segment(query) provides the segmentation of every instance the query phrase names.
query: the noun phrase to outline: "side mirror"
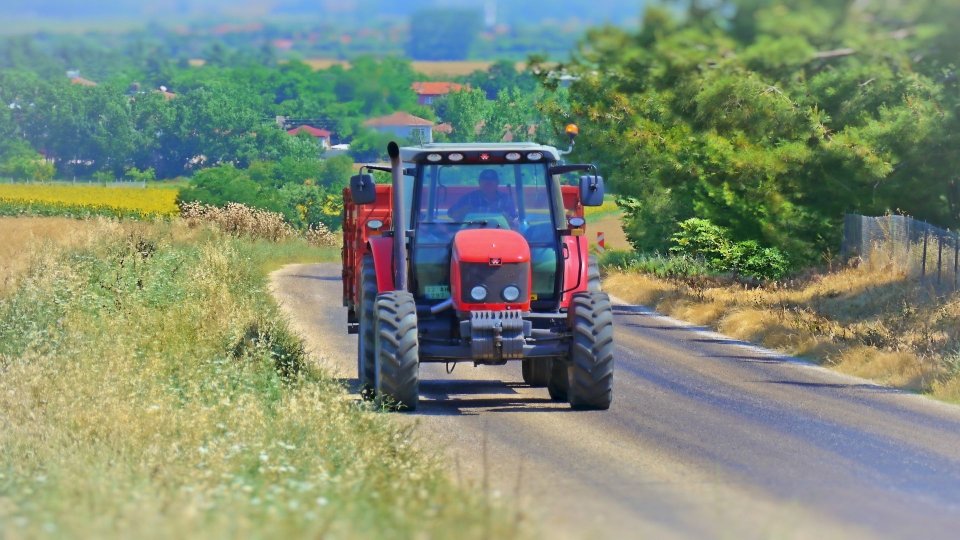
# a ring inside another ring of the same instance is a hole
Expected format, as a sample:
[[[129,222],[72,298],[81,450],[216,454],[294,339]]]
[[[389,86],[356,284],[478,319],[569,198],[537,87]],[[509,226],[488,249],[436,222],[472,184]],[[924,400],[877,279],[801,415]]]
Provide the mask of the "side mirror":
[[[586,175],[580,177],[580,192],[581,202],[583,206],[597,207],[602,205],[604,201],[604,186],[603,177],[596,175]]]
[[[376,200],[376,190],[374,181],[372,175],[368,174],[359,174],[350,177],[350,191],[352,200],[354,204],[361,205],[372,203]]]

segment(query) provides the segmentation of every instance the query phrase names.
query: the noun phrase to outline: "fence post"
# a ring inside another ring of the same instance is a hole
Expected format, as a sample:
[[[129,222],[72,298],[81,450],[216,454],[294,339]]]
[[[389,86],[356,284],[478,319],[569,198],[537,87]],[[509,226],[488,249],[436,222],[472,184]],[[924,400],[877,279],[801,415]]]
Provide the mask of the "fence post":
[[[938,287],[942,282],[942,267],[943,241],[943,234],[938,231],[937,235],[938,247],[937,270],[937,281]]]
[[[929,232],[925,225],[924,229],[923,244],[922,252],[921,271],[921,278],[924,278],[925,276],[927,257],[927,252]]]
[[[954,290],[956,290],[958,285],[958,268],[960,268],[960,233],[956,232],[954,234]]]

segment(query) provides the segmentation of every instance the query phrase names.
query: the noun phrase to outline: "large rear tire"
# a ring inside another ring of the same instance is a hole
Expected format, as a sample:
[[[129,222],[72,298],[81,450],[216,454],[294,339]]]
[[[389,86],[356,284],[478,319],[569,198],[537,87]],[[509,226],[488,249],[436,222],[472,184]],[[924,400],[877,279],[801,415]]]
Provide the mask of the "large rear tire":
[[[568,398],[571,406],[576,409],[608,409],[612,400],[612,387],[614,368],[613,315],[608,294],[600,292],[575,293],[571,302],[573,326],[573,338],[570,357]]]
[[[551,368],[551,361],[548,359],[524,359],[522,362],[522,369],[523,381],[533,387],[542,387],[547,386]]]
[[[560,359],[555,359],[550,362],[551,364],[548,380],[547,387],[550,398],[555,401],[564,402],[568,401],[569,380],[568,379],[568,369],[564,360]]]
[[[412,294],[401,291],[393,291],[378,295],[376,302],[375,359],[375,386],[377,398],[380,405],[401,410],[416,410],[418,403],[419,369],[419,355],[416,305]]]
[[[376,273],[372,256],[368,254],[363,256],[361,264],[359,311],[358,346],[358,360],[357,371],[360,395],[366,400],[372,398],[374,393],[375,373],[375,338],[375,307],[378,290],[376,278]]]

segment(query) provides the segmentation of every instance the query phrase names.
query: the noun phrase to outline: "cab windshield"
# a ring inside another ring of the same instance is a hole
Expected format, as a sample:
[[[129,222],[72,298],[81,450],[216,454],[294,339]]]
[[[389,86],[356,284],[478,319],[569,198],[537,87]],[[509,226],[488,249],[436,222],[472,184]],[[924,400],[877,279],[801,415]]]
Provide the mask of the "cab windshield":
[[[414,242],[413,263],[418,296],[430,300],[448,298],[450,248],[456,232],[468,228],[497,228],[517,231],[525,237],[531,249],[534,299],[547,300],[553,297],[558,263],[558,249],[552,192],[546,166],[542,163],[513,164],[424,164],[420,166],[414,214],[416,234]]]

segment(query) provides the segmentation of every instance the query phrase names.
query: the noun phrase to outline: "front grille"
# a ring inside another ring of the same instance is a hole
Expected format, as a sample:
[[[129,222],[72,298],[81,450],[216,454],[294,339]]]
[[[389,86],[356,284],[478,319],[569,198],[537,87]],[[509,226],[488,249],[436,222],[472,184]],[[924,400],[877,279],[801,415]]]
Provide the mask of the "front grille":
[[[471,263],[463,263],[461,267],[461,301],[465,303],[506,303],[501,294],[503,289],[509,285],[516,285],[521,291],[519,299],[515,303],[525,302],[529,294],[529,263],[523,263],[505,264],[501,266],[491,266],[487,264]],[[470,297],[470,290],[477,285],[482,285],[486,287],[488,292],[487,298],[482,302],[477,302]]]

